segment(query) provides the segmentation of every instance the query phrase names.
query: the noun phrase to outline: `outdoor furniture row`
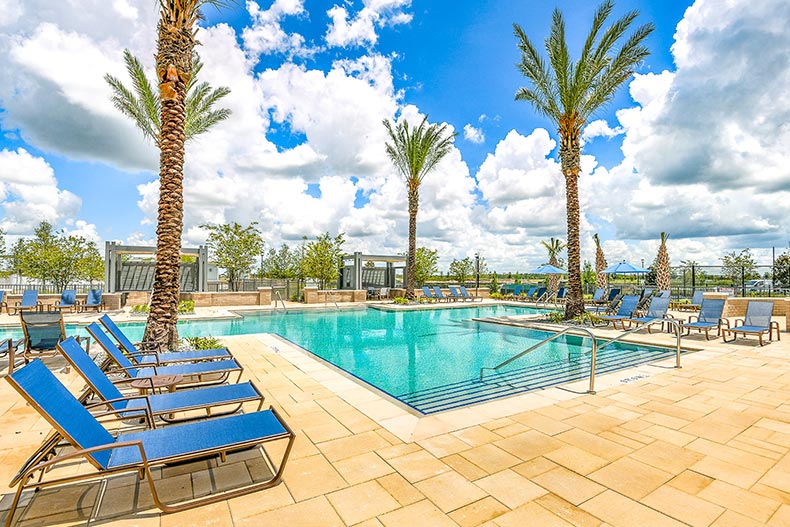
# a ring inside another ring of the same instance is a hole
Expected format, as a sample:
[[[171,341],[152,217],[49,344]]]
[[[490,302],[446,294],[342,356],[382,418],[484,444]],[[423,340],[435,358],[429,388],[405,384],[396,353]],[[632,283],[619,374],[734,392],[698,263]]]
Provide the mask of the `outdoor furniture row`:
[[[427,286],[422,286],[423,297],[440,302],[460,301],[464,301],[468,300],[473,302],[477,300],[482,300],[482,298],[470,294],[464,286],[458,286],[458,289],[454,286],[449,286],[450,296],[445,296],[439,286],[435,286],[431,289]]]
[[[84,302],[77,300],[77,291],[74,289],[67,289],[62,292],[61,298],[51,305],[42,303],[38,297],[38,290],[32,289],[27,289],[23,293],[20,301],[15,302],[13,306],[9,306],[5,300],[5,291],[0,289],[0,314],[5,307],[7,314],[16,314],[25,311],[33,311],[60,310],[67,309],[72,312],[86,311],[90,309],[94,309],[100,312],[104,307],[104,303],[101,289],[90,289]]]

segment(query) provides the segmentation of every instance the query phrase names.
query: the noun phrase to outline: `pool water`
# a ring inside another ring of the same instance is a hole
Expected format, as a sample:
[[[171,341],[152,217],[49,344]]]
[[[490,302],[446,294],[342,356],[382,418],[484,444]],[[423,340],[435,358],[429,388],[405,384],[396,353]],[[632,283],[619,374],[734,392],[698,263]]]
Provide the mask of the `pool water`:
[[[239,319],[187,320],[179,323],[180,336],[218,336],[257,333],[275,333],[419,411],[428,414],[584,378],[590,374],[590,342],[574,336],[564,336],[532,352],[496,373],[487,373],[483,382],[478,381],[481,368],[490,368],[548,337],[552,333],[477,321],[472,319],[534,313],[540,312],[532,308],[502,305],[489,305],[460,308],[392,311],[369,308],[356,309],[247,312]],[[617,343],[599,351],[597,371],[604,372],[671,356],[672,349]],[[119,324],[131,339],[138,340],[142,337],[144,322]],[[66,328],[69,335],[82,328]]]

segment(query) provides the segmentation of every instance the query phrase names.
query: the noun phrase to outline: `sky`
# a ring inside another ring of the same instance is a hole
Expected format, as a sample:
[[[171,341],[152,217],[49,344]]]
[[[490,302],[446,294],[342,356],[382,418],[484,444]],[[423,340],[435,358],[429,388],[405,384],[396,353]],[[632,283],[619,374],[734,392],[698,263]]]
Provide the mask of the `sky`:
[[[222,103],[233,116],[186,146],[184,247],[194,247],[206,241],[205,224],[256,221],[269,248],[324,233],[345,233],[345,251],[394,255],[407,251],[406,185],[386,157],[384,119],[446,123],[457,135],[454,147],[421,186],[417,233],[419,245],[438,250],[444,271],[451,260],[482,253],[491,271],[525,271],[547,261],[541,240],[566,237],[564,182],[559,167],[556,129],[527,103],[513,100],[517,89],[528,84],[515,67],[520,58],[512,28],[516,22],[542,51],[554,7],[564,12],[570,52],[577,56],[598,3],[587,0],[258,0],[238,1],[221,10],[207,7],[197,35],[205,82],[232,90]],[[759,263],[770,263],[772,246],[783,252],[790,246],[790,89],[790,2],[786,0],[617,0],[613,19],[635,9],[640,13],[636,25],[651,22],[657,27],[646,43],[652,53],[620,89],[612,102],[593,116],[584,131],[580,182],[582,258],[594,261],[593,233],[599,233],[608,262],[654,260],[660,231],[670,232],[668,246],[673,265],[685,259],[715,265],[724,253],[751,248]],[[127,80],[121,53],[129,48],[152,74],[158,3],[153,0],[0,0],[0,222],[8,245],[43,221],[100,243],[112,240],[135,245],[155,243],[159,153],[111,103],[105,73]]]

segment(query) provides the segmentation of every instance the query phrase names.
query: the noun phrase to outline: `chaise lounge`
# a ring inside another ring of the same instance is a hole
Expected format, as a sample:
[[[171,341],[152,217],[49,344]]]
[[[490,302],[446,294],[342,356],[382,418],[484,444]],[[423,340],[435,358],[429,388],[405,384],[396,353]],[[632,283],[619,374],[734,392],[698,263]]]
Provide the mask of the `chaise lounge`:
[[[749,301],[744,319],[737,319],[732,327],[726,328],[722,328],[722,337],[724,342],[732,342],[736,339],[738,334],[742,333],[745,338],[748,335],[754,335],[758,336],[760,346],[764,346],[763,336],[766,332],[771,342],[774,329],[776,333],[777,341],[780,340],[780,331],[779,324],[771,319],[773,308],[773,302],[765,301]],[[727,333],[733,333],[733,338],[727,341]]]
[[[686,336],[690,335],[692,329],[702,332],[704,331],[706,340],[710,340],[709,331],[714,328],[717,328],[717,336],[721,336],[722,326],[725,325],[729,328],[729,321],[722,318],[723,311],[725,303],[724,299],[702,299],[699,315],[693,315],[689,316],[688,322],[681,322],[681,328],[686,331],[682,336]]]

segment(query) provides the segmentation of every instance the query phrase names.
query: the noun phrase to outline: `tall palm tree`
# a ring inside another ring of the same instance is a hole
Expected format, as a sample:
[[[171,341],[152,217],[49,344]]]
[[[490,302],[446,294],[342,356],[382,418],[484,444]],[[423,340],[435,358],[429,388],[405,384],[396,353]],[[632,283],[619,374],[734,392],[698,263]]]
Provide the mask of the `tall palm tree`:
[[[656,285],[659,290],[669,290],[671,285],[670,260],[666,244],[666,242],[669,237],[669,233],[661,232],[660,235],[660,245],[657,253],[655,265],[656,279]]]
[[[600,241],[599,235],[596,232],[593,237],[596,247],[596,260],[595,264],[596,278],[596,288],[601,288],[605,289],[607,287],[608,277],[603,271],[607,268],[607,262],[604,255]]]
[[[196,45],[197,21],[201,19],[201,8],[207,5],[221,7],[226,4],[225,0],[159,0],[160,18],[157,27],[157,50],[155,58],[157,78],[159,83],[160,125],[158,144],[160,151],[160,191],[158,208],[156,261],[154,275],[154,283],[149,314],[144,335],[144,340],[155,341],[162,349],[174,349],[178,346],[177,311],[180,293],[179,272],[180,265],[181,237],[183,226],[183,171],[186,134],[187,88],[193,76],[192,65],[193,52]]]
[[[126,48],[123,54],[127,72],[132,81],[132,89],[125,86],[121,80],[109,74],[104,75],[105,80],[111,87],[113,94],[111,99],[115,107],[126,116],[130,118],[141,131],[146,139],[152,140],[158,148],[161,128],[160,119],[161,106],[158,92],[154,90],[139,60]],[[224,108],[215,109],[214,105],[221,99],[230,93],[230,89],[226,87],[213,88],[206,82],[197,83],[198,76],[203,64],[197,52],[193,52],[191,60],[191,75],[187,86],[186,105],[186,115],[184,128],[185,138],[188,141],[207,131],[216,124],[228,118],[231,114],[231,110]]]
[[[419,188],[426,175],[435,168],[439,161],[451,151],[456,133],[449,133],[447,124],[428,124],[427,114],[418,126],[410,128],[408,122],[403,119],[394,126],[389,120],[385,119],[383,123],[392,142],[385,144],[386,153],[407,184],[409,221],[409,244],[404,285],[408,299],[414,299],[414,282],[416,263],[416,218],[419,206]]]
[[[518,68],[532,85],[518,89],[515,98],[532,104],[537,112],[553,121],[560,137],[559,155],[566,188],[568,263],[569,279],[565,318],[572,318],[584,311],[581,278],[578,179],[580,171],[580,137],[584,126],[595,111],[611,101],[617,89],[634,73],[635,69],[650,53],[644,42],[654,29],[652,24],[641,25],[628,37],[619,49],[614,49],[639,14],[635,11],[629,12],[604,30],[604,26],[614,7],[612,0],[605,0],[596,11],[591,29],[585,40],[580,57],[575,61],[570,57],[565,38],[565,23],[559,8],[553,11],[550,35],[545,42],[548,65],[518,24],[513,25],[521,55]]]
[[[556,267],[560,264],[559,254],[566,248],[567,244],[558,239],[550,238],[550,241],[541,241],[542,245],[546,248],[549,257],[548,264]],[[549,291],[551,293],[557,292],[560,279],[559,275],[551,274],[548,279]]]

